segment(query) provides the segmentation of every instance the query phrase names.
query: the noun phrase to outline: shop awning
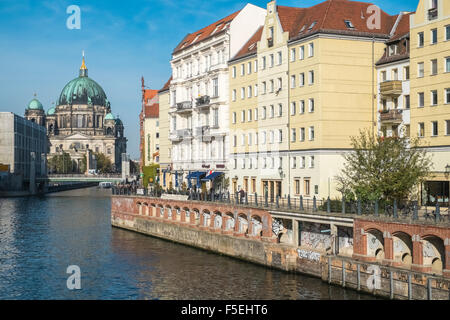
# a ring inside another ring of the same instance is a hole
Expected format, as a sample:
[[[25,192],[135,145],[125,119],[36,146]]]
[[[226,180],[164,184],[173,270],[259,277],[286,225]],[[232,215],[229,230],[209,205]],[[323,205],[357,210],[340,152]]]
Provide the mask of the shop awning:
[[[218,177],[224,174],[222,173],[224,172],[213,172],[213,173],[209,175],[203,179],[201,180],[204,181],[208,181],[213,180]]]
[[[192,172],[185,178],[188,179],[198,179],[205,175],[205,173],[203,172]]]

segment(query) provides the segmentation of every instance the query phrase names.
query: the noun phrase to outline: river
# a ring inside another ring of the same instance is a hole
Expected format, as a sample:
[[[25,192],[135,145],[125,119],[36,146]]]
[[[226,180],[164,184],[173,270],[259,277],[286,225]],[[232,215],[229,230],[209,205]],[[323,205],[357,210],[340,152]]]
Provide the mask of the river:
[[[374,299],[370,296],[323,283],[320,279],[273,270],[200,250],[111,227],[110,220],[110,191],[96,188],[90,188],[37,197],[0,199],[0,299],[162,299],[166,300],[179,299],[222,299],[275,300],[334,299],[345,300]],[[69,276],[67,268],[73,265],[79,266],[81,273],[81,290],[69,290],[66,283]]]

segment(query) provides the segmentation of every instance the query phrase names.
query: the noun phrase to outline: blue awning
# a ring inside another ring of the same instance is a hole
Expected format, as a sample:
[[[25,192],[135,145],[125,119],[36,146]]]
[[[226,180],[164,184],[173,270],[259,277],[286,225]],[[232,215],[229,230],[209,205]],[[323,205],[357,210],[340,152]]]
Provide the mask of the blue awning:
[[[207,174],[203,172],[192,172],[185,178],[188,179],[196,179],[200,178],[205,175]]]
[[[213,172],[213,173],[202,179],[202,181],[208,181],[213,180],[219,176],[223,175],[223,172]]]

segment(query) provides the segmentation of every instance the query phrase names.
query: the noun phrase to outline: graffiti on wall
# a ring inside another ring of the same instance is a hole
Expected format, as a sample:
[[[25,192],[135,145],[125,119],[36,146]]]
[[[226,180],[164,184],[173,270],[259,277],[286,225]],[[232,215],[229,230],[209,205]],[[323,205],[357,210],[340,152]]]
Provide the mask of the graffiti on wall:
[[[306,250],[298,249],[297,250],[299,258],[314,261],[320,261],[320,253],[315,252]]]
[[[339,227],[338,230],[339,248],[342,249],[349,249],[353,248],[353,228],[349,227]]]
[[[312,249],[319,250],[325,250],[331,246],[331,237],[329,233],[323,233],[323,231],[330,229],[329,225],[325,225],[316,223],[302,223],[301,228],[301,246],[308,247]]]

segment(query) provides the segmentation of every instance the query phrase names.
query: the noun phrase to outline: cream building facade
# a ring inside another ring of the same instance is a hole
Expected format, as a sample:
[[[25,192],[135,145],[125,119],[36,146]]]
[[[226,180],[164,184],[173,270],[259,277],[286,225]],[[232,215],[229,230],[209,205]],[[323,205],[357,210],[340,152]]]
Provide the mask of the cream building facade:
[[[448,206],[449,201],[450,147],[450,2],[445,0],[419,0],[416,12],[410,17],[411,58],[411,136],[419,137],[422,143],[427,149],[433,161],[432,175],[421,189],[421,196],[423,204],[434,205],[438,200],[441,205]]]

